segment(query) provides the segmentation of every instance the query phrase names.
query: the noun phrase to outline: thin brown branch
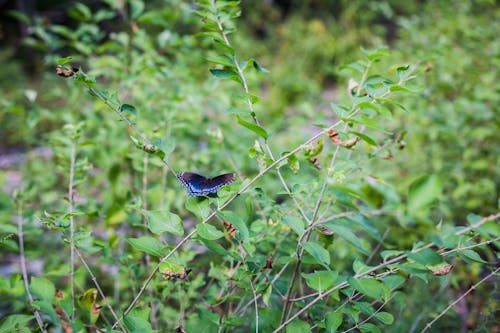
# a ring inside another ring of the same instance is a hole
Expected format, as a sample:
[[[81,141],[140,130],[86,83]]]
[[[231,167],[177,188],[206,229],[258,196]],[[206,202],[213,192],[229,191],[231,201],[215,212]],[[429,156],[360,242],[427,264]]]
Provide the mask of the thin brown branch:
[[[79,250],[75,246],[75,252],[91,277],[91,278],[106,306],[111,313],[114,319],[118,324],[117,324],[123,332],[127,332],[127,331],[118,320],[118,317],[113,309],[110,305],[104,293],[97,280],[96,276],[95,276],[85,260]]]
[[[464,293],[454,301],[445,308],[438,316],[428,323],[425,326],[421,333],[425,332],[432,327],[432,325],[444,315],[454,306],[480,285],[492,277],[498,272],[500,271],[500,267],[497,267],[497,268],[477,283],[472,286]]]
[[[73,198],[75,166],[76,158],[76,143],[74,139],[71,144],[70,157],[70,171],[68,189],[68,208],[70,227],[70,235],[69,239],[70,243],[70,259],[71,293],[72,307],[71,316],[71,320],[74,321],[75,317],[75,255],[74,232],[75,231],[74,224],[74,218],[72,214],[74,209],[74,198]]]
[[[23,223],[23,219],[22,206],[21,199],[19,199],[18,206],[17,222],[18,226],[18,238],[20,254],[20,262],[21,274],[23,278],[24,286],[28,299],[36,321],[41,331],[45,333],[47,332],[44,326],[43,322],[39,313],[37,309],[33,307],[34,299],[30,291],[29,286],[27,269],[26,265],[24,245]]]
[[[378,309],[373,313],[361,322],[352,327],[347,330],[346,330],[341,333],[347,333],[359,327],[370,320],[385,307],[385,306],[394,296],[395,295],[391,295],[391,297],[385,301],[384,301],[383,305],[382,303]]]

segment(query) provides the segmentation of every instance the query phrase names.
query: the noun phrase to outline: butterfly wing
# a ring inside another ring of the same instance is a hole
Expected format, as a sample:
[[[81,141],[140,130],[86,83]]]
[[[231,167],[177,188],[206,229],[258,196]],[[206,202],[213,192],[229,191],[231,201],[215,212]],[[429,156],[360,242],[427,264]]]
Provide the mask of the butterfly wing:
[[[231,183],[235,181],[235,174],[233,173],[226,173],[228,174],[223,174],[213,178],[209,179],[207,179],[204,183],[204,189],[207,193],[204,195],[211,194],[215,194],[220,188],[230,184]]]
[[[189,196],[201,196],[205,195],[203,192],[205,182],[207,181],[207,178],[201,175],[195,173],[189,172],[181,172],[177,173],[177,177],[181,183],[187,190]]]
[[[195,173],[189,172],[182,172],[177,174],[177,177],[186,189],[189,195],[194,197],[199,196],[205,196],[217,193],[220,188],[227,185],[231,183],[236,179],[234,173],[223,174],[213,178],[208,179],[201,175]]]

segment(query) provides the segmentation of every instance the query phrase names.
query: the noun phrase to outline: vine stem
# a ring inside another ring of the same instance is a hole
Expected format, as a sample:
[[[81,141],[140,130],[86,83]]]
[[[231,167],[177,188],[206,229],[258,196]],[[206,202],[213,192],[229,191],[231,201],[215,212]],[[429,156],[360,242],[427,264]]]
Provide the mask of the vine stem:
[[[349,285],[348,282],[342,282],[323,293],[306,305],[283,323],[276,329],[272,333],[278,333],[287,325],[296,318],[322,299],[328,296],[335,291],[346,287]],[[407,258],[407,254],[402,254],[367,270],[354,276],[354,279],[358,279],[380,269],[401,261]],[[476,228],[489,221],[495,220],[500,218],[500,213],[496,213],[486,217],[475,223],[467,227],[456,232],[455,235],[460,235],[468,232]],[[425,249],[433,247],[434,246],[433,242],[423,246],[410,252],[413,253],[417,253]]]
[[[432,325],[444,315],[455,305],[468,295],[468,294],[474,290],[481,284],[492,277],[500,271],[500,267],[497,267],[497,268],[481,280],[472,286],[464,293],[454,301],[447,306],[438,316],[428,323],[425,326],[421,333],[423,333],[430,329]]]
[[[27,295],[36,321],[42,333],[47,333],[40,315],[37,309],[32,306],[34,300],[32,295],[29,289],[28,275],[26,265],[24,246],[23,225],[23,221],[22,204],[20,200],[18,203],[18,214],[17,218],[18,230],[18,237],[20,256],[20,264],[21,272],[23,279],[25,291]]]
[[[75,140],[72,140],[70,151],[70,171],[68,189],[68,208],[70,227],[70,260],[71,270],[70,274],[71,278],[71,297],[72,303],[71,320],[74,321],[75,317],[75,255],[74,232],[74,219],[73,215],[74,205],[73,199],[74,193],[74,176],[75,172],[76,152],[76,144]]]

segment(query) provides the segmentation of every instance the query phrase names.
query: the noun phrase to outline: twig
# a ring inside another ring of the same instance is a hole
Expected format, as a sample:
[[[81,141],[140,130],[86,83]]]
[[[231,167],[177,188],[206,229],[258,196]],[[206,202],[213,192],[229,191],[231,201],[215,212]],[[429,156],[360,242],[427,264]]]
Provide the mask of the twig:
[[[341,218],[354,215],[380,215],[389,214],[392,212],[388,212],[383,210],[371,210],[367,211],[349,211],[336,214],[331,216],[324,219],[318,220],[317,224],[316,225],[322,224]]]
[[[20,264],[21,272],[23,279],[25,291],[28,297],[29,303],[30,301],[30,306],[34,314],[35,319],[41,331],[42,332],[46,333],[43,322],[39,313],[37,309],[33,307],[34,300],[32,295],[29,289],[27,267],[26,269],[26,264],[24,248],[23,227],[23,221],[22,204],[20,199],[18,199],[18,214],[17,218],[18,230],[18,238],[20,254]]]
[[[143,157],[143,164],[142,187],[142,207],[144,211],[148,211],[147,195],[148,179],[147,174],[148,176],[148,165],[149,157],[146,153]],[[157,321],[156,314],[157,308],[155,302],[150,302],[151,314],[151,320],[153,329],[157,329]],[[149,270],[150,264],[150,255],[146,252],[145,258],[146,266],[146,270]],[[143,218],[143,222],[147,229],[147,220],[145,212],[142,213]],[[152,296],[152,292],[150,289],[150,296]]]
[[[71,297],[72,303],[71,320],[74,321],[75,317],[75,254],[74,233],[74,229],[73,204],[73,198],[74,176],[75,172],[76,150],[76,143],[73,139],[71,143],[70,158],[70,171],[68,189],[68,208],[70,227],[70,247],[71,283]]]
[[[493,242],[500,240],[500,237],[497,237],[497,238],[481,242],[482,243],[479,243],[464,247],[461,247],[453,249],[439,253],[443,256],[445,256],[452,253],[474,248],[492,243]]]
[[[493,276],[499,271],[500,271],[500,267],[497,267],[497,268],[477,283],[472,286],[464,293],[453,302],[446,307],[438,316],[428,323],[425,326],[421,333],[423,333],[430,329],[432,325],[455,305],[468,295],[468,294],[474,290],[481,284]]]
[[[383,308],[394,296],[394,294],[382,304],[380,306],[376,311],[366,318],[366,319],[352,327],[347,330],[346,330],[341,333],[347,333],[359,327],[373,318],[376,314],[380,312]]]
[[[255,332],[258,333],[259,331],[259,316],[257,299],[256,295],[256,291],[251,278],[250,279],[250,285],[254,296],[255,312],[255,323],[256,327],[255,328]]]
[[[75,252],[81,261],[87,271],[91,277],[91,278],[106,306],[108,308],[117,324],[123,332],[127,332],[127,331],[118,320],[118,317],[113,309],[110,305],[98,282],[96,277],[93,273],[85,260],[79,250],[75,247]]]

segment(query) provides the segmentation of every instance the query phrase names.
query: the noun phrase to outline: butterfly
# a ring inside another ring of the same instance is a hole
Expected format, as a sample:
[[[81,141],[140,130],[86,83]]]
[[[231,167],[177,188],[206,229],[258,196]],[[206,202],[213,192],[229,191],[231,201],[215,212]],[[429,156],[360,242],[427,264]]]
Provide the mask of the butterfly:
[[[186,189],[189,196],[195,197],[202,196],[206,196],[216,194],[219,189],[235,181],[235,173],[229,173],[220,175],[213,178],[207,178],[201,175],[195,173],[189,172],[181,172],[176,174],[177,177],[182,184]]]

